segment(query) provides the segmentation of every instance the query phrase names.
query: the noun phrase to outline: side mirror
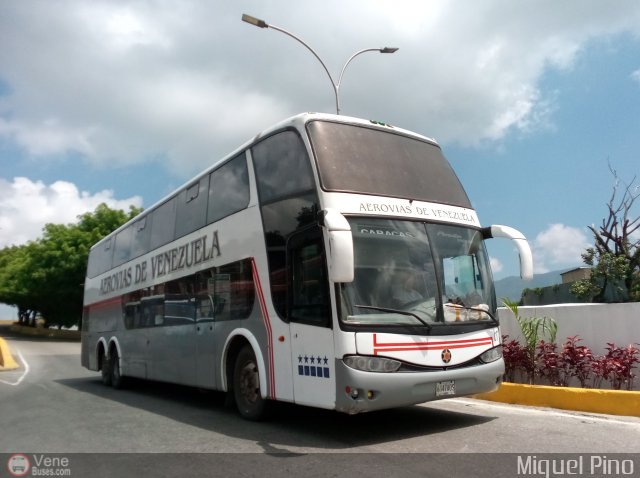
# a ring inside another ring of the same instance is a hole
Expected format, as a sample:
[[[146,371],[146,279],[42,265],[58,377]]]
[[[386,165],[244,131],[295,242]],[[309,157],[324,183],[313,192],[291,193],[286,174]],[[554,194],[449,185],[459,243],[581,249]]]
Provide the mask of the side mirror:
[[[354,279],[354,264],[353,241],[350,225],[344,216],[339,212],[333,209],[325,209],[319,212],[318,217],[319,224],[326,230],[329,244],[329,248],[327,252],[328,262],[328,269],[329,279],[333,282],[352,282]]]
[[[522,279],[528,280],[533,277],[533,259],[531,249],[524,235],[515,229],[507,226],[499,225],[493,225],[482,230],[484,239],[501,237],[513,240],[519,252],[520,266],[520,275]]]

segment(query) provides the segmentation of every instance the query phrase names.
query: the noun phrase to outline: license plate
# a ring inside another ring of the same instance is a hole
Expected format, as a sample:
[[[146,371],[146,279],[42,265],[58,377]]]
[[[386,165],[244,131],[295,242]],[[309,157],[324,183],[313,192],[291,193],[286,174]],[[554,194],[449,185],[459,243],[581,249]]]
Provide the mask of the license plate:
[[[444,396],[448,396],[455,395],[456,391],[455,390],[455,381],[450,381],[436,382],[436,397]]]

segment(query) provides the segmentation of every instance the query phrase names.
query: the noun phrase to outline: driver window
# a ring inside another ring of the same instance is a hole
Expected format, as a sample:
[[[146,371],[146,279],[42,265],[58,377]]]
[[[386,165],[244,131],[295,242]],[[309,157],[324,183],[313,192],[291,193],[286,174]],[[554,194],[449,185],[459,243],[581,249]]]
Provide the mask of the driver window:
[[[295,235],[289,240],[288,249],[289,303],[289,317],[291,321],[327,327],[331,324],[328,303],[328,287],[323,243],[321,231],[315,227],[311,230],[307,230]]]

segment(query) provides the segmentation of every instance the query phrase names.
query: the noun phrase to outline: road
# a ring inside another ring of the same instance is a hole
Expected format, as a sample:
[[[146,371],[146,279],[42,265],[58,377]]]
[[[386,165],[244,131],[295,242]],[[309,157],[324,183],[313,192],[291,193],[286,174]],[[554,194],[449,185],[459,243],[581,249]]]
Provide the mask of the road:
[[[80,343],[7,336],[6,329],[0,332],[8,341],[16,359],[22,364],[20,370],[0,373],[0,453],[35,452],[52,454],[99,453],[251,453],[266,456],[307,456],[319,460],[323,453],[337,454],[352,453],[378,457],[383,453],[488,453],[543,454],[547,453],[596,454],[638,453],[640,446],[640,419],[566,412],[506,405],[463,398],[458,398],[416,406],[354,416],[284,404],[278,406],[274,415],[268,422],[254,423],[242,420],[231,407],[225,405],[223,395],[184,387],[140,381],[125,390],[116,390],[103,386],[98,373],[86,371],[79,364]],[[636,460],[636,471],[640,473],[640,460]]]

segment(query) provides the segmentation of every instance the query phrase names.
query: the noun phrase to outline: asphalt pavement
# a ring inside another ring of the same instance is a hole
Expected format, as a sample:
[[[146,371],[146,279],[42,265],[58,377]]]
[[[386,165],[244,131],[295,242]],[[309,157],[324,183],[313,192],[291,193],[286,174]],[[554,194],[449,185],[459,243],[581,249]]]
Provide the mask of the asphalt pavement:
[[[232,470],[245,476],[283,476],[290,472],[305,478],[349,474],[365,474],[369,477],[386,476],[517,476],[517,457],[561,453],[576,455],[638,453],[640,446],[640,419],[515,406],[463,398],[456,398],[422,405],[353,416],[281,403],[269,421],[259,423],[247,422],[226,404],[222,394],[155,382],[135,381],[130,389],[116,390],[102,385],[99,374],[80,367],[79,342],[19,337],[0,326],[0,335],[6,338],[20,364],[19,370],[0,373],[0,454],[23,453],[32,458],[40,454],[74,457],[75,476],[84,476],[82,471],[93,469],[84,462],[93,456],[95,465],[104,466],[105,473],[94,476],[107,476],[121,465],[128,470],[143,464],[157,476],[178,476],[181,469],[198,475],[202,468],[217,462],[219,472]],[[635,470],[640,471],[640,459]]]

